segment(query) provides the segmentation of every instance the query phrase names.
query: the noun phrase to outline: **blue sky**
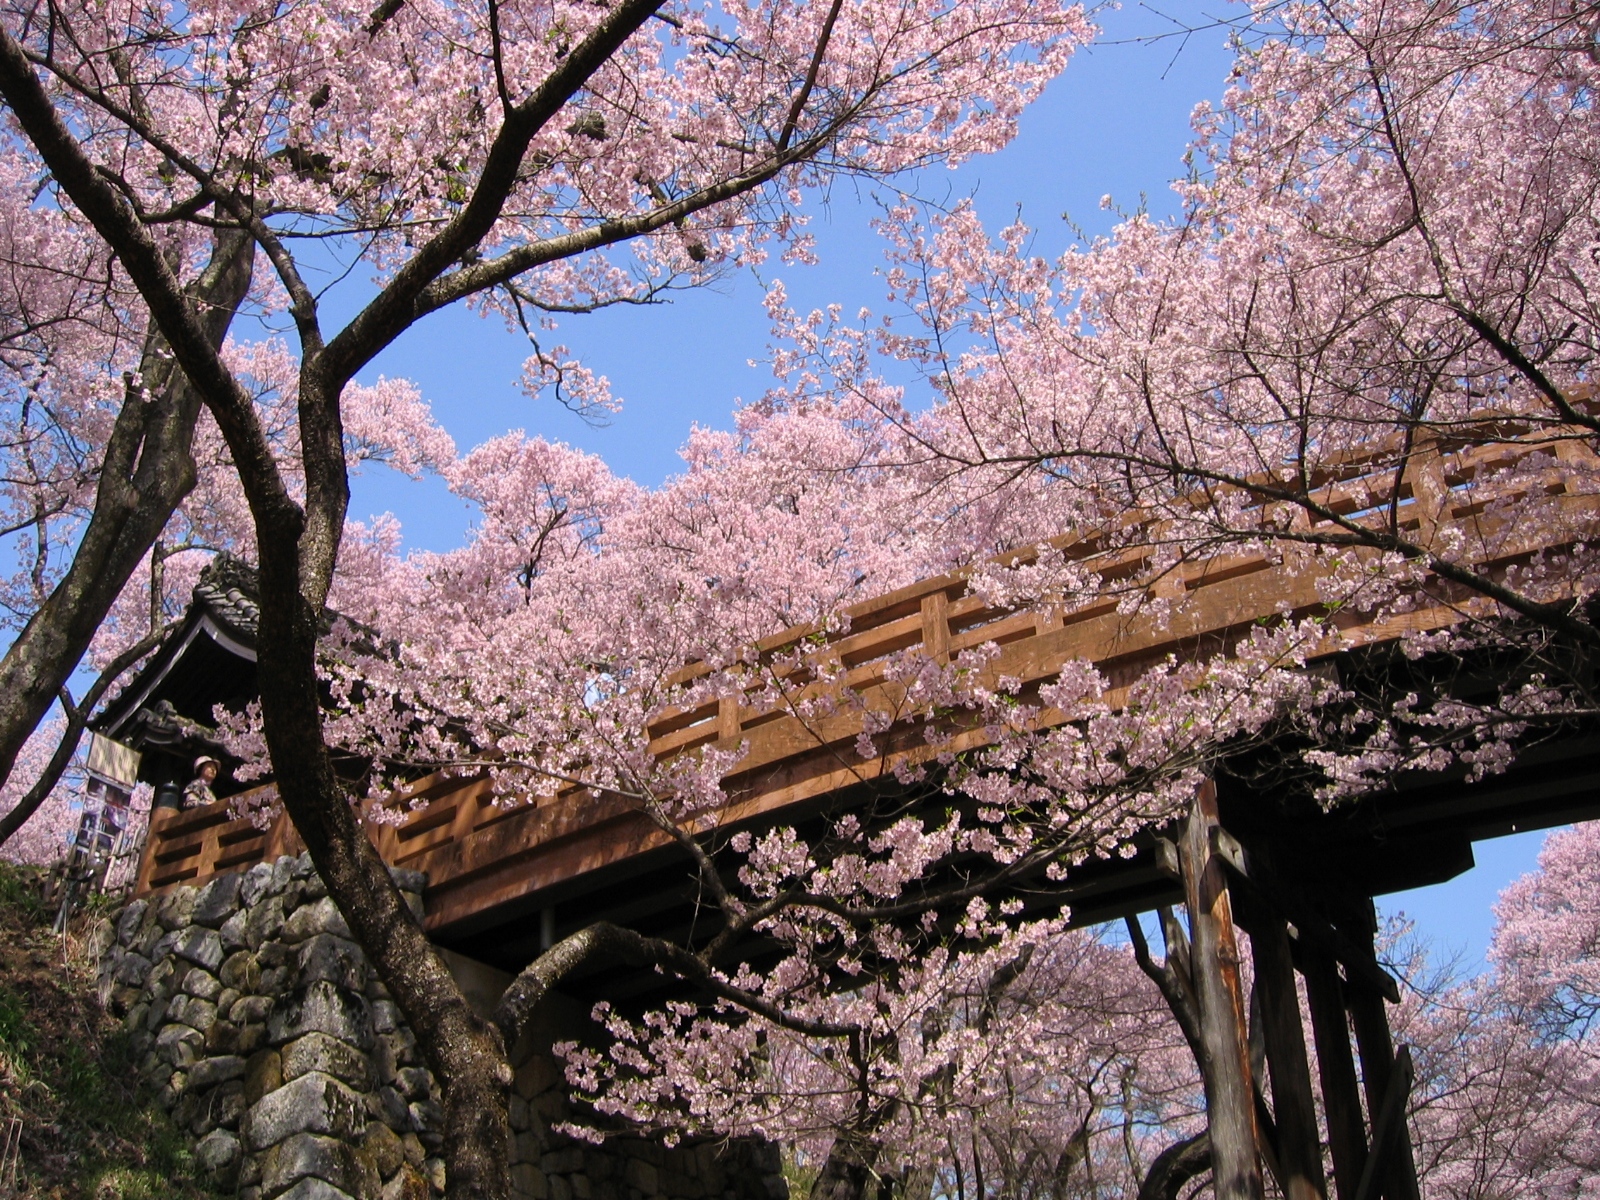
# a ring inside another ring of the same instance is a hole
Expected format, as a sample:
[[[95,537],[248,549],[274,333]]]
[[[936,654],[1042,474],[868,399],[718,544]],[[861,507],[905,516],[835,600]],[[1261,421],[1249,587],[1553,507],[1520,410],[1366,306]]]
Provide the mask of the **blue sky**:
[[[769,331],[761,302],[764,280],[782,278],[796,307],[882,305],[881,247],[869,226],[879,207],[874,195],[845,183],[811,206],[821,263],[811,268],[770,267],[728,280],[713,290],[679,294],[668,306],[620,309],[565,321],[558,337],[593,369],[608,376],[624,407],[604,429],[588,426],[552,401],[530,401],[515,388],[527,345],[500,325],[458,309],[432,316],[379,359],[362,377],[403,376],[416,381],[462,449],[517,427],[602,455],[616,472],[655,485],[678,469],[677,449],[693,424],[725,426],[737,401],[760,397],[772,379],[763,365]],[[1140,4],[1102,14],[1103,42],[1082,53],[1023,118],[1017,141],[997,155],[919,177],[914,188],[927,198],[948,202],[971,195],[990,229],[1021,215],[1037,229],[1037,252],[1054,255],[1074,240],[1065,216],[1091,236],[1107,232],[1117,217],[1099,206],[1104,194],[1126,211],[1145,204],[1158,215],[1174,210],[1169,181],[1180,174],[1194,104],[1220,96],[1232,61],[1223,30],[1208,23],[1237,13],[1230,5],[1185,0],[1159,10]],[[1491,929],[1493,899],[1505,885],[1533,867],[1543,835],[1527,834],[1477,846],[1478,867],[1451,883],[1383,899],[1385,912],[1404,912],[1470,966],[1479,964]],[[458,544],[471,514],[435,481],[410,482],[380,467],[357,478],[351,516],[363,518],[390,510],[401,519],[410,547],[441,549]],[[329,298],[329,315],[360,301],[360,287]],[[1178,22],[1202,31],[1183,37]]]

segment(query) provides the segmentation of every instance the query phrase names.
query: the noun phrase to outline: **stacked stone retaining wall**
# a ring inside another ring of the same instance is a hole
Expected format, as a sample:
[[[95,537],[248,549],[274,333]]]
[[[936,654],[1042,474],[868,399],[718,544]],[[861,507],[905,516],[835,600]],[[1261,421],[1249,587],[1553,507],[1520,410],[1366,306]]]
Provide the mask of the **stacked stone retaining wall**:
[[[445,1181],[437,1087],[402,1019],[304,854],[127,904],[108,930],[100,977],[102,1001],[125,1021],[142,1076],[194,1142],[196,1159],[219,1187],[246,1200],[427,1200],[442,1193]],[[637,1136],[612,1136],[600,1145],[568,1139],[553,1128],[575,1114],[547,1044],[534,1036],[518,1048],[509,1114],[513,1133],[512,1180],[517,1200],[788,1200],[776,1146],[751,1140],[666,1146]],[[419,914],[424,878],[416,872],[394,871],[396,883]]]

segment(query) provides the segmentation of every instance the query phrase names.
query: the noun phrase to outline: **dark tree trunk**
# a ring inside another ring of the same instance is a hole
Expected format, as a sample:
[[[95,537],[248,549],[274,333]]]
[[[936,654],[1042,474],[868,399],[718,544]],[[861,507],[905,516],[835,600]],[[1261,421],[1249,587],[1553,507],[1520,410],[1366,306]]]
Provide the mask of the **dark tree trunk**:
[[[511,1076],[504,1043],[495,1028],[472,1012],[460,990],[402,898],[361,825],[358,810],[337,780],[323,737],[315,660],[320,613],[302,594],[302,573],[328,576],[304,561],[305,526],[298,509],[286,501],[279,512],[257,511],[262,593],[258,674],[265,731],[281,798],[331,895],[404,1014],[441,1088],[448,1196],[502,1200],[510,1193],[508,1098]]]
[[[197,480],[191,442],[201,405],[201,394],[175,364],[164,337],[152,327],[139,364],[148,402],[130,384],[106,449],[93,510],[67,572],[0,660],[0,783],[8,778],[19,752],[73,674],[109,609]],[[208,268],[185,291],[200,316],[197,323],[211,347],[220,347],[251,280],[255,244],[246,234],[226,230],[216,235]],[[10,837],[31,813],[19,807],[0,821],[0,844]]]
[[[823,1165],[810,1190],[809,1200],[878,1200],[878,1178],[874,1167],[881,1153],[881,1146],[874,1140],[841,1134],[835,1140]]]
[[[1176,1200],[1184,1186],[1191,1180],[1211,1168],[1212,1159],[1209,1135],[1205,1131],[1167,1147],[1155,1159],[1139,1188],[1137,1200]]]

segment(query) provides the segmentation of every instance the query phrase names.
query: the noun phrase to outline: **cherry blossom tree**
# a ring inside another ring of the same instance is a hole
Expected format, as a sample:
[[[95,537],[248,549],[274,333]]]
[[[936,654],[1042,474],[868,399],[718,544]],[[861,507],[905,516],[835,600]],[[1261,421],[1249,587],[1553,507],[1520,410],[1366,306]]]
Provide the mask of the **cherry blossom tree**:
[[[539,340],[551,314],[650,299],[760,257],[774,240],[794,256],[809,253],[796,208],[801,188],[844,175],[875,177],[993,149],[1010,137],[1019,110],[1056,73],[1089,30],[1078,8],[987,1],[911,9],[867,3],[722,5],[624,0],[608,7],[561,3],[288,5],[264,14],[225,5],[112,11],[97,5],[8,9],[0,39],[0,90],[11,112],[10,145],[32,186],[45,188],[161,342],[161,360],[184,379],[186,415],[203,404],[217,424],[248,507],[262,582],[260,705],[279,790],[328,887],[399,1002],[442,1084],[452,1194],[506,1193],[505,1047],[498,1033],[473,1015],[372,852],[325,751],[317,698],[315,645],[340,546],[348,497],[345,393],[358,371],[426,314],[469,299],[525,328],[535,340],[530,386],[558,385],[578,407],[607,401],[600,381]],[[272,271],[262,306],[289,315],[296,342],[293,451],[285,453],[247,380],[220,347],[229,310],[206,290],[240,277],[259,255]],[[299,253],[308,240],[361,256],[377,277],[377,293],[342,330],[326,329]],[[148,410],[138,393],[119,410],[132,423]],[[140,557],[164,527],[165,514],[139,546]]]
[[[1247,35],[1223,106],[1198,111],[1193,175],[1177,185],[1184,215],[1166,222],[1135,214],[1108,237],[1050,264],[1028,254],[1030,232],[1019,224],[992,240],[966,205],[925,223],[909,208],[890,215],[894,297],[907,312],[881,327],[780,310],[782,401],[848,395],[899,434],[880,459],[921,474],[931,510],[948,515],[952,541],[1022,544],[1074,529],[1125,548],[1114,575],[1098,574],[1065,550],[1010,587],[1014,596],[1119,597],[1162,618],[1187,602],[1177,573],[1231,556],[1263,555],[1318,583],[1315,596],[1285,598],[1286,612],[1321,607],[1331,636],[1353,611],[1393,628],[1436,686],[1471,655],[1506,655],[1508,686],[1488,698],[1443,685],[1364,698],[1343,716],[1348,743],[1309,756],[1327,796],[1369,790],[1401,768],[1434,769],[1460,757],[1480,772],[1503,767],[1517,743],[1594,712],[1583,667],[1600,641],[1590,613],[1597,420],[1593,409],[1595,177],[1593,13],[1585,7],[1352,3],[1264,6]],[[934,400],[926,408],[885,379],[884,360],[921,370]],[[1530,553],[1530,529],[1554,549]]]

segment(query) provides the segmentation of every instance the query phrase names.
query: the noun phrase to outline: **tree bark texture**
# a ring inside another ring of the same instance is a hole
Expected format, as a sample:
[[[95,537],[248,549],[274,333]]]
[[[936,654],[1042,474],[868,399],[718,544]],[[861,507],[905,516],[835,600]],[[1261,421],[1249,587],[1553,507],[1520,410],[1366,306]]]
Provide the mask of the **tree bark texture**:
[[[1213,831],[1218,829],[1215,783],[1207,779],[1198,790],[1180,849],[1189,915],[1193,981],[1200,1019],[1200,1035],[1207,1048],[1208,1069],[1204,1078],[1215,1194],[1221,1200],[1261,1200],[1265,1193],[1257,1147],[1259,1141],[1239,956],[1224,868],[1212,850]]]
[[[1192,1179],[1210,1169],[1212,1160],[1209,1133],[1203,1132],[1167,1147],[1155,1159],[1140,1185],[1136,1200],[1177,1200],[1184,1186]]]

